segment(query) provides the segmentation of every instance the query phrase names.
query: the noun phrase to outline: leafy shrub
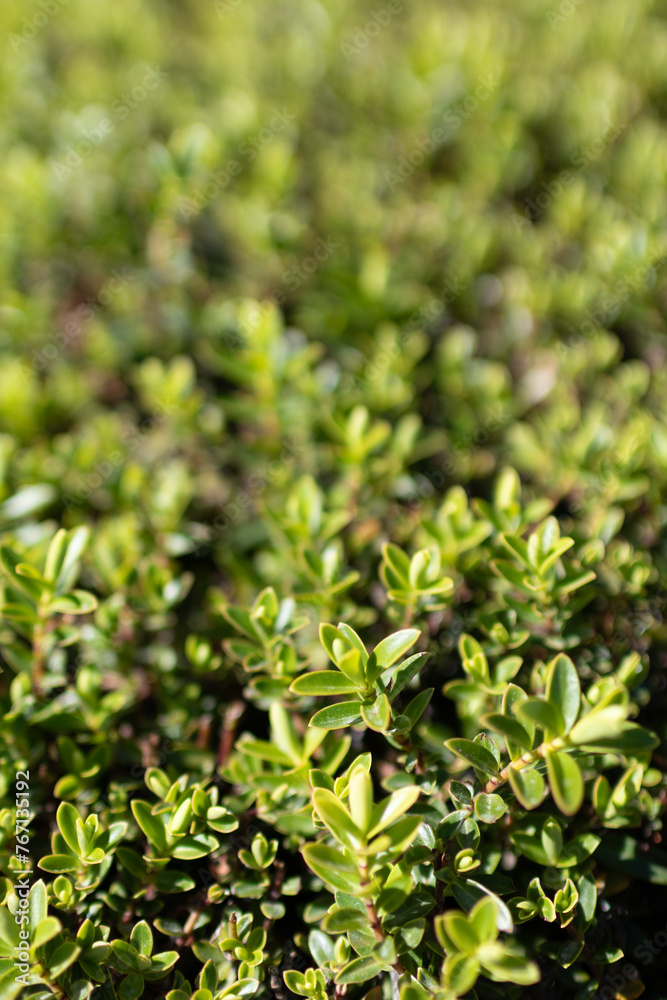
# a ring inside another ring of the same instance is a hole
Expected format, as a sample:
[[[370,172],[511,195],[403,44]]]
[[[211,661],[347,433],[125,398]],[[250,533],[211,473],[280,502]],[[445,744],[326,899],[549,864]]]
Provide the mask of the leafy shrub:
[[[379,567],[380,589],[356,571],[331,576],[342,554],[329,529],[340,530],[341,510],[325,513],[326,497],[308,475],[297,481],[276,524],[287,542],[280,556],[318,589],[279,599],[269,586],[248,606],[232,605],[219,589],[209,594],[211,631],[185,636],[178,663],[169,654],[177,618],[168,611],[122,619],[127,608],[115,593],[101,601],[76,585],[90,532],[84,527],[50,533],[47,522],[37,543],[2,547],[4,658],[15,675],[4,696],[5,809],[4,814],[3,996],[18,996],[26,984],[71,997],[102,996],[241,997],[281,988],[277,966],[289,991],[320,1000],[334,983],[338,996],[378,980],[404,999],[492,995],[537,983],[545,971],[582,997],[598,987],[606,966],[625,957],[604,918],[606,895],[627,873],[664,884],[667,872],[660,850],[618,830],[660,830],[663,776],[650,762],[659,737],[632,719],[646,701],[647,661],[636,651],[593,662],[585,609],[601,594],[595,571],[584,569],[552,514],[534,526],[513,470],[503,472],[490,503],[481,501],[464,517],[468,573],[459,573],[444,544],[408,553],[386,542]],[[466,580],[478,589],[477,626],[482,642],[462,632],[457,645],[464,676],[431,687],[451,660],[436,641]],[[311,633],[319,612],[334,606],[382,637],[372,648],[348,622],[319,624],[319,643]],[[454,486],[433,520],[419,523],[433,538],[466,499]],[[187,586],[164,567],[159,594],[182,598]],[[352,605],[350,589],[375,595],[372,606]],[[218,655],[209,637],[228,631]],[[221,727],[217,753],[212,738],[215,718]],[[154,931],[172,947],[156,951]],[[244,715],[252,728],[234,736]],[[287,935],[297,947],[288,965]],[[153,581],[150,567],[133,581]],[[38,845],[35,872],[27,860]],[[242,684],[244,700],[228,694]]]
[[[565,2],[394,3],[372,12],[349,3],[119,1],[110,6],[46,0],[33,9],[8,1],[0,11],[7,49],[0,80],[9,126],[0,166],[0,421],[0,999],[207,1000],[531,998],[664,996],[665,736],[667,397],[665,380],[664,11],[648,0],[597,7]]]

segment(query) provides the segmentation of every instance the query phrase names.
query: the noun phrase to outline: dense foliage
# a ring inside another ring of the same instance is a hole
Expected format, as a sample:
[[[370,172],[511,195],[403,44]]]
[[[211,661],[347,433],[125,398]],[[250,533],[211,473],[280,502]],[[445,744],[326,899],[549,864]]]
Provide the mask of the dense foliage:
[[[528,0],[390,3],[362,9],[348,0],[160,0],[91,5],[78,0],[2,4],[0,256],[0,999],[145,1000],[522,998],[665,998],[667,853],[660,847],[666,803],[667,517],[666,161],[665,4],[648,0]]]

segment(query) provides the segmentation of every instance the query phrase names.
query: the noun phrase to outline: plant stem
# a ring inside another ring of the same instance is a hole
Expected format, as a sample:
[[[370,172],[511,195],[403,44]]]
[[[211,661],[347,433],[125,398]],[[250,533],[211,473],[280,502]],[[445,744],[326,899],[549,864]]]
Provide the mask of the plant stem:
[[[594,977],[601,983],[603,978],[603,971],[596,962],[594,956],[585,940],[583,935],[578,933],[572,925],[568,924],[565,929],[573,939],[583,944],[582,954]]]
[[[545,742],[533,750],[527,751],[519,758],[510,762],[494,777],[490,778],[484,788],[485,793],[492,793],[497,788],[508,780],[512,770],[518,771],[523,769],[530,764],[544,757],[548,751],[562,749],[568,745],[567,741],[561,737],[557,737],[549,742]]]
[[[285,864],[277,860],[274,864],[274,875],[269,894],[270,898],[275,901],[279,901],[281,893],[280,891],[285,875]],[[271,928],[276,918],[268,917],[264,921],[264,929],[268,932]]]
[[[377,942],[380,943],[384,941],[386,937],[382,929],[379,917],[369,893],[371,885],[368,873],[368,867],[364,861],[359,861],[359,869],[361,877],[361,888],[365,895],[364,902],[367,914],[372,930]],[[391,967],[400,975],[405,973],[406,969],[398,959]]]
[[[436,878],[435,891],[435,905],[436,913],[441,913],[444,907],[445,889],[445,881]],[[445,866],[446,852],[437,851],[434,861],[434,873],[440,870]]]
[[[204,911],[205,907],[205,903],[201,903],[192,910],[183,928],[183,934],[177,941],[178,947],[189,947],[194,943],[195,937],[194,933],[196,924],[199,918]]]
[[[408,753],[415,752],[417,760],[415,769],[416,773],[421,775],[425,774],[424,757],[422,749],[416,746],[410,737],[406,734],[397,734],[392,736],[393,740],[397,743]]]
[[[216,763],[218,767],[224,767],[233,748],[237,724],[242,715],[245,710],[245,703],[237,699],[231,703],[225,711],[223,716],[221,734],[220,738]]]
[[[67,1000],[67,997],[64,991],[59,985],[59,984],[42,972],[41,977],[44,982],[55,996],[56,996],[62,1000]]]

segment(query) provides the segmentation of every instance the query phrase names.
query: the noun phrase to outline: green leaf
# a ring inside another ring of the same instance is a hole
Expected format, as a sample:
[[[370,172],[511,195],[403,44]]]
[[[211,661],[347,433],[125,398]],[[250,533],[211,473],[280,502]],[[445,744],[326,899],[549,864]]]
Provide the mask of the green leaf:
[[[500,751],[495,741],[485,733],[480,733],[474,737],[473,743],[474,742],[481,745],[490,751],[494,758],[498,768],[500,768]]]
[[[340,891],[354,894],[359,890],[360,882],[356,863],[340,851],[322,844],[306,844],[301,850],[305,860],[308,865],[318,877],[328,885]]]
[[[421,817],[405,816],[389,827],[368,845],[368,850],[374,853],[391,848],[394,853],[398,853],[407,849],[417,835],[422,822]],[[387,847],[383,846],[386,842]]]
[[[475,769],[494,777],[499,771],[498,765],[492,753],[482,745],[466,739],[454,738],[445,741],[445,746],[453,753],[472,765]]]
[[[358,689],[356,684],[337,671],[323,670],[325,671],[315,671],[302,675],[292,682],[289,689],[292,693],[299,695],[323,696],[353,693]]]
[[[563,968],[569,968],[579,956],[583,950],[584,946],[584,941],[578,941],[574,940],[566,942],[559,950],[557,956],[558,964]],[[622,994],[616,994],[617,997],[622,997]]]
[[[538,698],[531,697],[517,703],[514,710],[520,721],[526,721],[544,730],[545,739],[549,739],[556,735],[562,735],[566,727],[559,707],[551,703]]]
[[[527,569],[532,570],[533,565],[529,557],[528,546],[524,540],[516,536],[508,535],[501,533],[498,537],[499,541],[504,544],[517,559],[524,564]]]
[[[69,532],[66,552],[62,561],[56,581],[55,588],[57,593],[62,593],[71,589],[75,583],[79,567],[79,562],[89,540],[90,530],[87,525],[82,525]]]
[[[494,673],[496,684],[500,684],[505,683],[513,678],[518,672],[523,662],[521,656],[507,656],[500,660],[496,665]]]
[[[314,807],[317,813],[332,834],[340,843],[354,851],[360,847],[363,841],[363,835],[352,819],[346,808],[342,804],[334,793],[324,788],[315,788],[312,797]]]
[[[408,658],[396,668],[395,666],[384,679],[388,683],[392,680],[389,696],[392,701],[411,681],[419,672],[425,664],[429,657],[429,654],[424,652],[415,654]]]
[[[338,659],[334,652],[334,643],[337,639],[346,649],[350,647],[343,633],[332,625],[328,623],[321,623],[319,629],[320,642],[327,652],[330,658],[334,663],[338,664]]]
[[[358,766],[351,769],[348,785],[348,808],[354,822],[363,833],[367,833],[370,825],[373,806],[373,783],[370,775],[363,766]]]
[[[517,568],[515,564],[502,559],[496,559],[491,561],[491,565],[493,569],[513,586],[527,596],[532,596],[532,591],[526,584],[525,572]]]
[[[194,880],[184,872],[173,870],[167,870],[156,874],[153,881],[158,893],[168,893],[166,894],[185,892],[191,890],[196,884]]]
[[[516,719],[508,715],[504,715],[497,713],[492,713],[481,718],[482,723],[487,725],[504,736],[506,740],[526,750],[531,750],[533,742],[532,738],[524,726]]]
[[[12,950],[19,942],[19,926],[7,907],[0,905],[0,940]]]
[[[294,722],[286,708],[279,701],[275,700],[271,703],[269,711],[272,740],[280,750],[288,756],[295,765],[301,762],[302,753],[295,727]]]
[[[474,808],[475,814],[477,818],[486,823],[495,823],[507,810],[507,805],[500,795],[493,793],[489,794],[481,792],[475,797]]]
[[[151,982],[162,978],[175,964],[179,958],[178,952],[174,951],[166,951],[154,955],[151,960],[150,965],[150,970],[143,973],[144,977]],[[144,961],[144,956],[140,956],[140,960]]]
[[[547,772],[553,797],[559,809],[566,815],[574,815],[579,809],[583,801],[584,791],[583,779],[578,764],[569,753],[548,751],[546,755]]]
[[[564,595],[582,587],[587,583],[595,579],[596,575],[594,571],[575,571],[567,574],[563,581],[559,581],[556,589],[559,594]]]
[[[49,959],[49,974],[51,979],[56,979],[68,968],[75,962],[80,952],[80,947],[73,942],[65,942],[59,946]]]
[[[329,789],[333,791],[334,787],[334,779],[327,773],[318,768],[311,768],[308,773],[310,783],[312,788],[320,787]]]
[[[18,519],[34,513],[40,509],[55,501],[57,497],[57,492],[51,484],[37,483],[22,487],[0,505],[0,517],[4,522]]]
[[[31,920],[31,926],[36,926],[30,942],[32,948],[38,948],[54,938],[62,931],[62,925],[57,918],[46,916],[37,925],[33,925]]]
[[[206,856],[216,850],[220,845],[218,839],[214,836],[210,834],[201,833],[199,834],[194,834],[183,837],[170,852],[173,857],[183,860],[193,860]]]
[[[43,880],[41,878],[33,884],[29,894],[29,908],[30,926],[35,927],[42,921],[46,919],[48,911],[46,886]]]
[[[464,914],[456,910],[451,910],[435,918],[436,933],[439,926],[444,930],[446,936],[454,945],[456,949],[473,956],[481,942],[473,926]],[[450,950],[445,943],[446,950]]]
[[[342,622],[339,622],[338,628],[352,648],[356,649],[359,653],[361,658],[361,662],[365,664],[368,658],[368,653],[361,639],[354,629]]]
[[[399,1000],[430,1000],[431,993],[413,980],[408,983],[401,986],[401,990],[399,996]],[[434,979],[433,983],[436,988],[437,983]]]
[[[511,881],[497,876],[479,875],[485,879],[485,885],[468,876],[457,880],[452,883],[453,895],[460,906],[466,910],[470,910],[481,900],[487,897],[491,897],[496,907],[496,921],[499,931],[511,933],[514,928],[512,917],[508,908],[497,893],[489,887],[486,883],[492,882],[498,891],[507,892],[513,891],[513,885]],[[509,887],[504,883],[509,882]]]
[[[253,757],[279,764],[288,767],[292,767],[295,761],[285,752],[275,744],[268,741],[248,739],[240,739],[237,745],[239,750]]]
[[[81,855],[81,850],[77,833],[77,821],[80,817],[78,812],[74,806],[66,802],[62,802],[58,808],[56,816],[58,825],[67,845],[75,855]]]
[[[366,725],[371,729],[378,732],[384,732],[390,727],[392,717],[390,704],[386,694],[381,693],[371,705],[362,704],[360,709],[362,718]]]
[[[420,790],[417,786],[406,786],[394,792],[374,807],[371,818],[371,828],[368,835],[370,839],[392,824],[409,810],[419,798]]]
[[[236,629],[252,639],[259,641],[261,637],[256,625],[248,611],[239,607],[228,606],[223,609],[223,615],[233,626]]]
[[[498,936],[497,915],[496,905],[492,897],[486,896],[474,905],[468,916],[468,919],[474,930],[477,937],[478,941],[482,943],[495,940]]]
[[[33,609],[33,607],[27,603],[9,602],[0,605],[0,616],[11,621],[21,622],[34,625],[39,623],[40,619]]]
[[[410,723],[410,729],[412,729],[420,718],[430,702],[435,691],[435,688],[427,688],[417,694],[407,705],[402,714]]]
[[[213,960],[208,960],[205,964],[199,976],[199,989],[208,990],[212,993],[216,992],[218,981],[218,974],[216,966]]]
[[[308,947],[319,968],[323,967],[334,960],[334,945],[332,940],[326,934],[319,930],[313,928],[308,935]]]
[[[364,687],[366,683],[363,658],[357,649],[350,649],[338,657],[338,665],[339,669],[346,678],[357,687]]]
[[[153,940],[152,933],[149,926],[145,920],[142,920],[137,923],[132,930],[130,937],[130,942],[135,949],[143,956],[150,957],[153,947]]]
[[[78,589],[69,593],[63,594],[52,599],[48,604],[48,608],[51,613],[58,612],[64,614],[88,614],[96,609],[98,603],[96,597],[88,592]]]
[[[0,567],[8,578],[12,587],[26,595],[32,601],[36,604],[39,603],[43,590],[43,586],[28,577],[23,577],[16,572],[16,567],[20,564],[20,560],[8,546],[0,546]]]
[[[239,980],[221,992],[220,997],[242,997],[251,996],[258,991],[258,984],[257,980],[250,978],[244,978]]]
[[[568,868],[580,863],[587,859],[596,849],[601,839],[592,833],[583,833],[578,835],[563,847],[556,867],[561,868]]]
[[[466,785],[458,781],[452,780],[449,785],[449,792],[450,796],[457,806],[465,808],[473,806],[473,796],[470,788]]]
[[[378,975],[385,967],[385,963],[373,956],[367,956],[365,957],[357,957],[350,962],[340,971],[336,977],[336,982],[344,984],[357,984],[366,982]]]
[[[624,721],[620,732],[607,738],[598,737],[594,740],[581,744],[582,748],[586,751],[602,753],[620,753],[628,757],[639,756],[650,751],[659,745],[659,738],[653,733],[634,723]]]
[[[286,985],[290,991],[298,995],[308,996],[310,992],[309,988],[306,984],[305,976],[300,972],[296,970],[288,970],[283,973],[283,978]]]
[[[479,951],[477,957],[485,974],[489,975],[491,979],[497,982],[511,982],[520,985],[532,985],[540,980],[540,971],[537,965],[524,957],[509,953],[503,946],[497,943],[484,945]]]
[[[557,562],[560,557],[574,545],[574,539],[568,537],[564,537],[558,541],[545,558],[539,563],[538,570],[541,576],[544,576],[551,567]]]
[[[334,934],[345,933],[350,930],[366,930],[370,925],[365,911],[349,908],[339,908],[324,916],[321,927],[325,932]]]
[[[571,731],[570,736],[573,743],[578,744],[596,742],[599,738],[607,739],[619,733],[627,715],[627,706],[618,704],[613,704],[596,711],[590,712],[577,722]]]
[[[541,839],[543,849],[550,865],[556,865],[560,857],[563,845],[563,839],[561,827],[553,817],[547,817],[542,828]]]
[[[51,582],[55,581],[57,576],[60,571],[67,547],[67,533],[66,529],[60,528],[50,542],[45,563],[44,574],[45,579]]]
[[[487,659],[480,644],[471,636],[467,634],[462,634],[459,640],[458,649],[466,671],[471,675],[475,682],[486,685],[490,683],[490,677],[488,663]]]
[[[11,967],[4,971],[0,970],[0,995],[5,1000],[16,1000],[21,997],[25,997],[25,988],[22,982],[16,979],[17,970]],[[51,994],[43,991],[37,994],[33,994],[34,1000],[50,1000]]]
[[[137,1000],[144,993],[144,978],[140,973],[132,972],[122,980],[118,988],[118,994],[119,1000]]]
[[[158,850],[162,855],[166,850],[166,833],[164,825],[161,818],[153,815],[150,805],[143,800],[132,800],[131,805],[132,811],[139,826],[147,838]]]
[[[368,668],[377,665],[381,672],[391,666],[404,655],[415,643],[421,634],[418,629],[403,629],[383,639],[374,649],[368,661]]]
[[[517,706],[521,703],[526,701],[528,696],[517,684],[510,683],[505,690],[502,701],[502,710],[504,715],[508,717],[515,717],[517,713]],[[530,738],[532,742],[535,734],[535,726],[533,722],[526,720],[523,724]]]
[[[310,719],[309,726],[328,730],[344,728],[361,722],[361,705],[359,701],[347,701],[338,703],[320,710]]]
[[[555,909],[561,915],[569,913],[573,911],[577,904],[579,899],[579,894],[575,885],[571,878],[568,877],[564,888],[557,890],[554,900]]]
[[[140,972],[144,972],[150,968],[151,964],[150,960],[145,956],[141,956],[135,948],[126,941],[122,939],[116,939],[112,944],[114,960],[117,962],[118,969],[125,972],[133,971]]]
[[[520,804],[526,809],[534,809],[542,803],[546,792],[544,777],[534,768],[526,768],[519,770],[513,767],[509,771],[509,783]]]
[[[105,851],[101,848],[95,848],[88,851],[83,859],[86,864],[99,864],[105,859]]]
[[[399,547],[391,543],[385,543],[382,550],[384,560],[394,571],[403,583],[407,585],[409,580],[410,566],[410,559]]]
[[[253,927],[245,942],[245,947],[252,951],[262,951],[266,943],[267,933],[266,927]]]
[[[389,929],[399,929],[412,922],[430,913],[435,908],[435,898],[430,892],[415,890],[408,897],[399,907],[384,920],[384,925]]]
[[[168,824],[168,831],[170,835],[179,834],[183,834],[187,831],[191,824],[193,817],[191,799],[185,799],[173,814]]]
[[[95,927],[92,921],[88,917],[81,925],[77,932],[76,939],[78,944],[85,950],[92,946],[95,940]]]
[[[265,900],[260,903],[260,909],[262,913],[267,919],[274,920],[280,919],[285,915],[286,909],[285,905],[277,901]]]
[[[568,733],[576,721],[579,711],[581,695],[579,679],[576,669],[570,658],[563,654],[559,654],[551,663],[546,682],[546,700],[560,711],[564,724],[564,733]]]
[[[471,990],[478,978],[480,967],[476,959],[462,953],[447,956],[442,971],[442,980],[445,988],[451,990],[454,995],[458,997],[463,995]]]
[[[77,872],[81,863],[77,858],[69,855],[49,855],[44,857],[38,862],[38,866],[43,870],[53,874],[62,874]]]

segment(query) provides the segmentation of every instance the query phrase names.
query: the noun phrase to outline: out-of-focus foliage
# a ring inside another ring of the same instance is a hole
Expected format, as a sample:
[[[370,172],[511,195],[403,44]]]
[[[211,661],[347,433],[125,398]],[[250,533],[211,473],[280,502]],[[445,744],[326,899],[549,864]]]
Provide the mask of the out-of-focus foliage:
[[[6,1],[1,7],[0,276],[0,997],[184,1000],[396,998],[637,996],[664,963],[665,756],[667,445],[665,3],[533,0],[359,4],[248,0],[124,0],[95,6],[79,0]]]

